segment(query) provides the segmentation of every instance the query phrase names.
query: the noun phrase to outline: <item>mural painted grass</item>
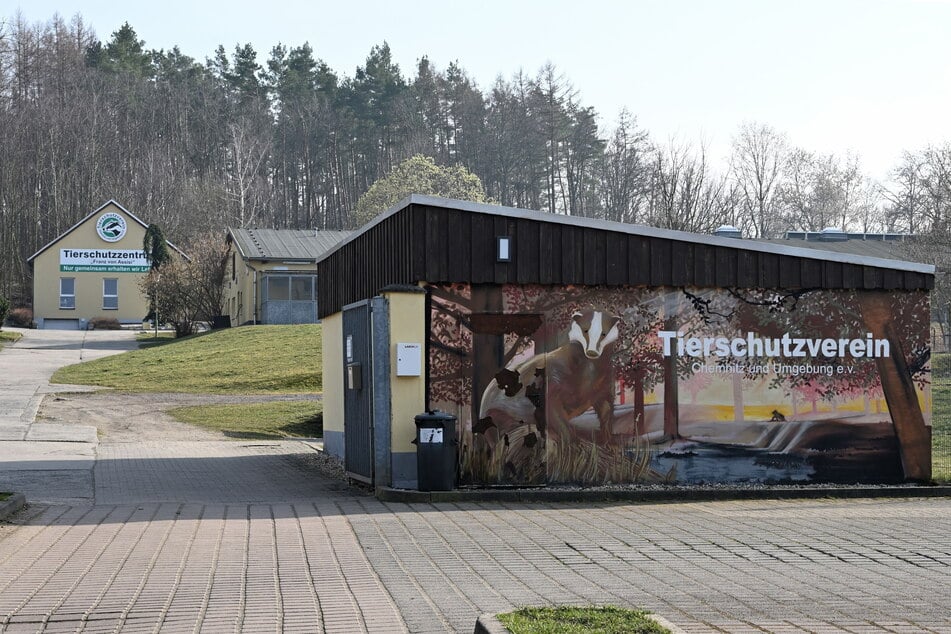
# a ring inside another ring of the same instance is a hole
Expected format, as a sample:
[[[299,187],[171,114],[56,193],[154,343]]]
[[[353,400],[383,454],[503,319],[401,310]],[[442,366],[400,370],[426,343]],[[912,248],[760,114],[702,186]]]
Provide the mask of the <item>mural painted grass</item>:
[[[183,407],[172,409],[168,413],[180,421],[223,432],[227,436],[238,438],[276,439],[292,437],[317,438],[323,435],[322,403],[315,401],[275,401],[269,402]]]
[[[651,619],[646,611],[625,609],[612,606],[596,607],[566,607],[523,608],[514,612],[498,615],[499,620],[514,634],[596,633],[669,634],[670,630]]]
[[[321,370],[321,325],[308,324],[296,326],[251,326],[226,329],[171,341],[167,344],[129,352],[62,368],[53,375],[51,382],[96,385],[134,392],[157,392],[231,394],[315,393],[322,389]]]
[[[652,474],[649,469],[651,453],[646,444],[633,439],[629,445],[601,445],[587,441],[564,441],[559,439],[550,443],[547,458],[547,472],[550,481],[584,485],[593,485],[656,481],[656,474]]]
[[[508,446],[500,440],[491,451],[484,439],[467,431],[463,434],[460,474],[463,482],[487,482],[493,484],[540,484],[545,482],[588,486],[640,482],[663,482],[664,476],[651,470],[651,449],[643,440],[633,438],[619,444],[601,445],[586,440],[575,438],[568,439],[550,438],[543,444],[534,445],[530,450],[524,449],[523,442],[526,430],[524,426],[509,432]],[[521,465],[517,471],[512,469],[513,464]]]

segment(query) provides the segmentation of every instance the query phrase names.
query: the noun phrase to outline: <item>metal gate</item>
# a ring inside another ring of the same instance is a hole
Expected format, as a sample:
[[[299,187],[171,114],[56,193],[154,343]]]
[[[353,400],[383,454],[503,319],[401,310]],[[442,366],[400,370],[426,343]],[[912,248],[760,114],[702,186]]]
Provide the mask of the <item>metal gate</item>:
[[[372,484],[374,459],[373,430],[373,389],[371,331],[371,313],[369,300],[344,307],[343,314],[344,378],[344,421],[345,469],[349,477]]]

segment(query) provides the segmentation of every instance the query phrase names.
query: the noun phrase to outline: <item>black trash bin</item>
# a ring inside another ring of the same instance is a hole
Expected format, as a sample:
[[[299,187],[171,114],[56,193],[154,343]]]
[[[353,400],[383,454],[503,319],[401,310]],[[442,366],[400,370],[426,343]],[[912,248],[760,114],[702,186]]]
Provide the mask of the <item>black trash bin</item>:
[[[422,491],[448,491],[454,488],[456,477],[457,453],[456,424],[458,418],[444,412],[435,410],[415,416],[416,427],[417,463],[418,489]]]

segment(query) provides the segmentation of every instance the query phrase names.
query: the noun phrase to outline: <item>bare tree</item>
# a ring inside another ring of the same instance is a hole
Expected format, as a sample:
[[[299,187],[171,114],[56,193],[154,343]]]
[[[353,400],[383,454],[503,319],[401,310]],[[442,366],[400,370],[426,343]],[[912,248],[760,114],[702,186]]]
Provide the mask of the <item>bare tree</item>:
[[[635,118],[626,110],[622,110],[613,133],[607,144],[602,162],[600,184],[602,217],[609,220],[631,223],[644,222],[651,180],[651,154],[652,150],[647,133],[637,128]]]
[[[776,202],[783,174],[783,167],[787,157],[788,147],[785,136],[767,125],[752,123],[744,123],[733,140],[733,151],[730,163],[733,178],[737,185],[745,217],[740,225],[753,237],[762,238],[775,237],[774,227],[777,223]]]
[[[200,320],[210,321],[214,317],[221,314],[224,304],[224,283],[228,262],[228,246],[220,232],[205,232],[197,236],[185,246],[191,258],[186,267],[187,280],[194,286],[193,300],[196,305],[196,314]]]
[[[654,153],[648,221],[655,226],[680,230],[707,233],[711,232],[726,219],[734,217],[735,200],[727,178],[713,174],[707,162],[707,152],[702,144],[696,154],[692,147],[671,141],[666,148]]]
[[[835,167],[833,174],[839,192],[837,197],[839,201],[839,214],[838,225],[844,230],[851,228],[855,228],[859,225],[864,214],[862,209],[866,196],[866,179],[862,172],[858,157],[850,153],[840,162]]]
[[[266,185],[266,180],[263,176],[262,169],[271,147],[270,131],[263,122],[256,121],[250,118],[242,118],[229,124],[229,142],[228,153],[230,161],[229,179],[226,191],[228,198],[235,208],[236,220],[240,227],[247,227],[253,224],[264,210],[261,203],[265,201],[261,191]]]
[[[783,230],[796,230],[819,231],[829,227],[835,227],[845,231],[855,229],[867,224],[869,207],[876,188],[870,188],[856,157],[849,154],[842,160],[832,154],[824,155],[797,148],[790,153],[785,164],[784,177],[777,196],[777,206]]]
[[[926,195],[926,212],[931,229],[945,234],[951,231],[951,175],[951,143],[947,143],[941,146],[930,146],[923,153],[924,164],[926,168],[922,184]]]
[[[890,231],[900,231],[915,234],[919,232],[924,225],[925,217],[926,194],[923,179],[923,173],[926,169],[921,155],[917,153],[905,152],[900,163],[892,172],[891,186],[882,188],[882,194],[886,201],[886,221]]]
[[[904,251],[909,260],[932,263],[936,266],[935,286],[931,294],[934,319],[941,324],[943,334],[947,336],[951,322],[951,143],[935,146],[930,146],[919,152],[905,152],[901,163],[894,173],[894,186],[883,193],[887,202],[886,216],[892,228],[915,234],[917,238],[904,244]]]
[[[865,177],[862,181],[857,193],[855,214],[859,229],[864,233],[883,233],[888,231],[882,193],[883,187],[873,179]]]

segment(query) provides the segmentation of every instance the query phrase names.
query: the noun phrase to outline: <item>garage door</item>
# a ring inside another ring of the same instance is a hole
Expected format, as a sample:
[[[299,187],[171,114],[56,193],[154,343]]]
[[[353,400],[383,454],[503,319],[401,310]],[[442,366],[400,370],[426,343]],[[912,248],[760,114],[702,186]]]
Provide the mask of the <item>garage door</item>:
[[[49,318],[43,320],[42,328],[45,329],[68,330],[80,330],[80,319],[47,319]]]

